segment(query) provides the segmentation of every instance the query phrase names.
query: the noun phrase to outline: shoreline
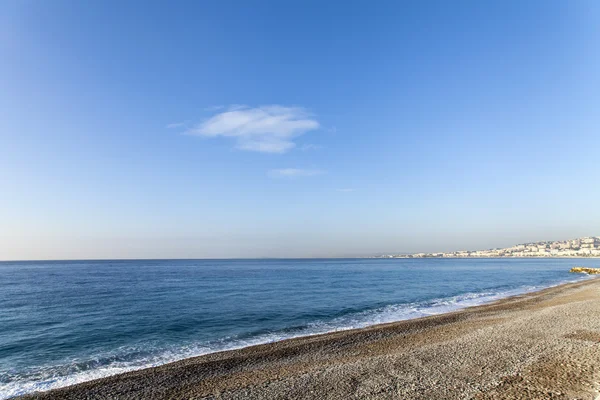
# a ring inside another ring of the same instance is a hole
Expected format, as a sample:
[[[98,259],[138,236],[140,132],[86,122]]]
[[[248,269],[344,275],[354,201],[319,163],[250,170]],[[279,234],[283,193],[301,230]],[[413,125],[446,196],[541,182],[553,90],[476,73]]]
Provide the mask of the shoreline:
[[[481,338],[469,341],[468,337],[482,329],[499,328],[498,321],[504,321],[510,325],[525,317],[530,318],[528,311],[541,310],[548,313],[544,304],[562,297],[565,307],[572,308],[575,302],[564,300],[582,291],[586,306],[599,317],[590,319],[589,313],[576,321],[570,320],[555,325],[555,330],[578,322],[581,329],[600,341],[600,305],[590,300],[600,300],[600,279],[587,279],[574,283],[567,283],[533,292],[508,297],[486,304],[464,308],[447,313],[360,328],[299,337],[189,358],[158,366],[128,372],[47,391],[17,397],[46,399],[63,398],[277,398],[391,398],[399,395],[412,398],[430,398],[435,395],[444,398],[462,398],[477,394],[482,398],[512,398],[499,396],[486,397],[484,393],[498,389],[498,384],[508,390],[517,384],[505,385],[511,379],[521,382],[514,373],[546,353],[528,353],[531,344],[523,348],[522,357],[515,361],[515,354],[507,355],[508,360],[481,359],[481,354],[493,355],[487,348],[500,347],[506,349],[514,338],[505,343],[485,344],[473,359],[464,361],[466,366],[470,362],[491,364],[488,369],[483,369],[473,385],[471,373],[449,380],[446,368],[455,373],[455,369],[433,361],[437,357],[451,364],[461,353],[448,353],[447,347],[455,347],[460,343],[465,349],[481,346]],[[550,398],[572,398],[560,396],[570,391],[587,394],[600,379],[595,375],[591,382],[570,382],[568,389],[561,383],[561,389]],[[378,392],[359,396],[351,382],[355,382],[359,386],[382,386]],[[404,360],[400,365],[377,366],[386,361],[381,358]],[[425,353],[432,351],[432,347],[437,348],[437,356],[427,361],[420,360]],[[547,330],[542,330],[535,343],[555,342],[545,338]],[[577,332],[567,332],[572,338],[559,337],[565,340],[578,340]],[[597,358],[590,358],[600,364],[600,349],[596,349]],[[429,383],[430,372],[439,378]],[[387,377],[388,383],[382,382],[382,374]],[[582,369],[589,375],[589,366]],[[591,324],[593,329],[582,329]],[[425,370],[429,373],[419,378]]]

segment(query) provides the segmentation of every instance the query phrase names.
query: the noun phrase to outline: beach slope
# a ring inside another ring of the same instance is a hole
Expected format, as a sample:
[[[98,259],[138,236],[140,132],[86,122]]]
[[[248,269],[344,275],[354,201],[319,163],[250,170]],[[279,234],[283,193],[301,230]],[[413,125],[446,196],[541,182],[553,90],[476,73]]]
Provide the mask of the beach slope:
[[[188,359],[154,368],[136,371],[24,397],[46,399],[328,399],[597,399],[600,379],[600,278],[557,287],[447,314],[354,330],[288,340]]]

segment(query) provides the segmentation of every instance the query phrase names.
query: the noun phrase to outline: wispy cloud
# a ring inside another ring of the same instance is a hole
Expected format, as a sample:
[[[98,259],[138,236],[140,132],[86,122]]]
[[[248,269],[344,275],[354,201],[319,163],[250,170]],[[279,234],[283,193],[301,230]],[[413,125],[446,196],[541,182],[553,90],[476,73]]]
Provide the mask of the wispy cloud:
[[[284,153],[296,146],[293,139],[309,131],[319,129],[319,123],[311,114],[301,107],[288,107],[277,105],[264,106],[253,108],[237,105],[231,107],[225,111],[216,114],[192,128],[187,130],[186,134],[212,138],[217,137],[230,137],[236,139],[236,147],[242,150],[272,153]]]
[[[220,110],[225,108],[225,106],[221,105],[218,105],[214,106],[210,106],[203,109],[203,111],[210,112],[212,112]]]
[[[187,124],[184,122],[179,122],[177,123],[171,123],[167,125],[166,126],[167,129],[174,129],[183,127]]]
[[[305,144],[299,147],[299,149],[303,151],[316,150],[322,149],[323,147],[324,146],[313,144]]]
[[[322,170],[316,169],[310,169],[288,168],[284,169],[274,169],[269,171],[268,174],[270,177],[277,178],[288,178],[307,177],[319,175],[326,173]]]

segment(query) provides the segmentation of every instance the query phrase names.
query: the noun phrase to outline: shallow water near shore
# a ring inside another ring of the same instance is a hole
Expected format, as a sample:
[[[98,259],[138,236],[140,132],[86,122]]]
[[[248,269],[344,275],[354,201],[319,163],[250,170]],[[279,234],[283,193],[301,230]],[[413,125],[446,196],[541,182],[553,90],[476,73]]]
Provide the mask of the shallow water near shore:
[[[360,327],[442,313],[560,284],[590,278],[585,275],[570,274],[568,270],[575,265],[600,267],[599,259],[316,259],[310,260],[143,260],[121,261],[0,262],[0,399],[39,390],[46,390],[131,370],[158,365],[188,357],[294,337]]]

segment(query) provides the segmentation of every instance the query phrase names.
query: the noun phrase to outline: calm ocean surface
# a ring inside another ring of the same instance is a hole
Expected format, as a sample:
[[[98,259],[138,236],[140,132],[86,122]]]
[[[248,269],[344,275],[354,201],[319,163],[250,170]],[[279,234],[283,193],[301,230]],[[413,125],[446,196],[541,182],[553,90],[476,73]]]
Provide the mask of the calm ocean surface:
[[[0,262],[0,399],[37,390],[45,390],[130,370],[157,365],[191,356],[305,335],[352,328],[446,312],[460,308],[587,277],[567,273],[574,264],[600,268],[600,260],[538,259],[423,259],[419,260],[381,259],[316,259],[308,260],[207,260]]]

